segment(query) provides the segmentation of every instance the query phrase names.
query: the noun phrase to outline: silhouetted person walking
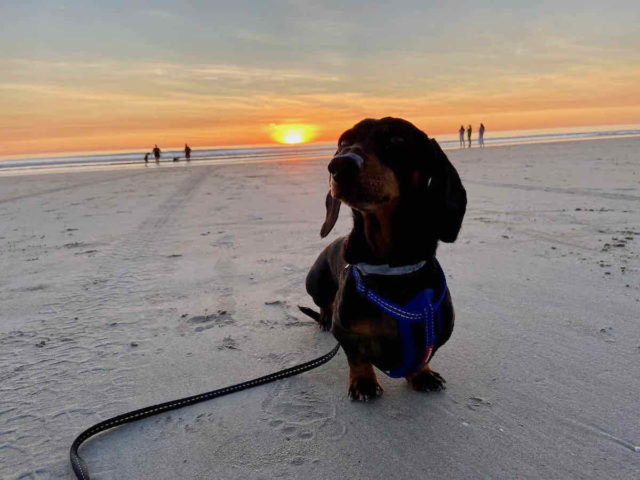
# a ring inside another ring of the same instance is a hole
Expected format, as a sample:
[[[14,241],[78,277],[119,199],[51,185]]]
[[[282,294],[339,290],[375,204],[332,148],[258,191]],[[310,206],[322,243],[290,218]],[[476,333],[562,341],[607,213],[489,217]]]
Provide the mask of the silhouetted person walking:
[[[482,122],[479,128],[479,146],[484,147],[484,137],[485,127]]]
[[[460,148],[464,148],[465,144],[464,139],[464,135],[465,129],[463,125],[461,125],[459,131]]]
[[[153,147],[153,152],[155,159],[156,163],[159,163],[161,152],[160,148],[159,148],[156,143],[154,149]]]
[[[468,125],[467,130],[468,148],[471,148],[471,142],[472,130],[472,126],[470,125]]]
[[[144,160],[146,165],[148,162],[148,158],[150,153],[148,151],[145,155]]]
[[[187,161],[190,161],[191,148],[185,143],[184,151],[185,153],[185,157]]]

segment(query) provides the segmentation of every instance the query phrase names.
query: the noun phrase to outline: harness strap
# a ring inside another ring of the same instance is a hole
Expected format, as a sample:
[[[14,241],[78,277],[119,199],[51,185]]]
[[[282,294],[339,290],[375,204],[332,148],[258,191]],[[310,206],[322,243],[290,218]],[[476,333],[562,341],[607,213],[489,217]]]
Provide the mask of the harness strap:
[[[437,332],[441,332],[442,317],[440,308],[446,294],[447,288],[445,275],[438,261],[434,259],[439,274],[441,288],[437,300],[434,300],[435,293],[433,289],[426,289],[422,291],[405,305],[399,305],[384,298],[365,285],[357,265],[351,265],[351,272],[356,282],[356,289],[358,293],[376,306],[380,310],[398,321],[398,329],[403,348],[403,359],[399,367],[390,371],[382,371],[387,375],[394,378],[402,377],[414,372],[428,361],[437,340],[436,335],[435,322],[439,323]],[[412,324],[423,323],[424,331],[424,350],[417,354],[412,331]]]

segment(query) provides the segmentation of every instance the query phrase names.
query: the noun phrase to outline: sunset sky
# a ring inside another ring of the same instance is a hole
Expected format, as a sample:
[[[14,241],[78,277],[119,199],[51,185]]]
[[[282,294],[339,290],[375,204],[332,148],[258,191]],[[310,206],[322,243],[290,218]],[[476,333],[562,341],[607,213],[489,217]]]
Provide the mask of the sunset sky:
[[[611,124],[640,124],[640,8],[638,1],[564,1],[444,2],[410,1],[187,1],[30,1],[0,2],[0,155],[71,151],[144,149],[155,143],[169,147],[189,142],[193,147],[273,142],[272,133],[285,124],[311,125],[315,141],[334,141],[339,133],[364,117],[403,116],[433,135],[455,132],[461,123],[486,124],[488,131]]]

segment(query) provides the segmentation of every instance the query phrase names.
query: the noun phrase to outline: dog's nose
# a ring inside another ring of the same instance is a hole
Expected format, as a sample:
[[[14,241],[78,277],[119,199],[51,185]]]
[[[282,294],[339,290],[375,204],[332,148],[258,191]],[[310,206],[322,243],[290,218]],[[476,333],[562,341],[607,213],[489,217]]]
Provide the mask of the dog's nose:
[[[362,167],[364,163],[364,159],[359,155],[353,152],[349,152],[335,156],[330,162],[328,166],[328,170],[335,179],[342,177],[355,176]]]

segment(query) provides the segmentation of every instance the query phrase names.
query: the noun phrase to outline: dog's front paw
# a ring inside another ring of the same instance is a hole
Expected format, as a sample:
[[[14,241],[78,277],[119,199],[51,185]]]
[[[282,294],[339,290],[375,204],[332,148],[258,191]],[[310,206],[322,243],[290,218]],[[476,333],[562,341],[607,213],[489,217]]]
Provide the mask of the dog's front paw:
[[[408,377],[407,380],[415,391],[438,391],[446,388],[444,384],[446,383],[445,379],[439,374],[431,369],[426,365],[424,368]]]
[[[376,377],[359,377],[351,380],[349,386],[348,392],[349,398],[353,401],[362,401],[366,402],[374,399],[382,395],[383,391],[382,387],[378,383]]]

